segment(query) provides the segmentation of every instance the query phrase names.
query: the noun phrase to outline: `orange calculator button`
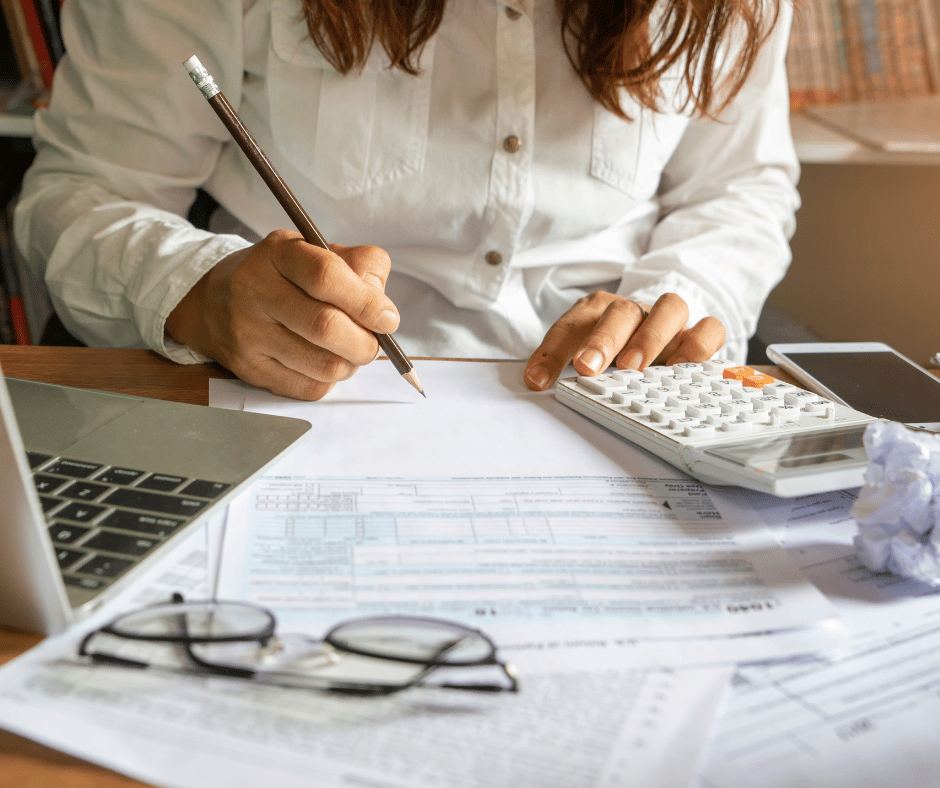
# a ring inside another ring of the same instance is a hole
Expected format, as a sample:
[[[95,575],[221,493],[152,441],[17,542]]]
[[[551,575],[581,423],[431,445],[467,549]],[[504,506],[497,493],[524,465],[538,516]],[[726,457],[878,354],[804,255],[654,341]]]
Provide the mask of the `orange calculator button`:
[[[746,386],[754,388],[762,388],[765,386],[775,382],[775,378],[769,375],[757,373],[742,378],[742,383]]]
[[[746,366],[727,367],[723,371],[723,379],[743,380],[745,377],[757,374],[754,369]]]

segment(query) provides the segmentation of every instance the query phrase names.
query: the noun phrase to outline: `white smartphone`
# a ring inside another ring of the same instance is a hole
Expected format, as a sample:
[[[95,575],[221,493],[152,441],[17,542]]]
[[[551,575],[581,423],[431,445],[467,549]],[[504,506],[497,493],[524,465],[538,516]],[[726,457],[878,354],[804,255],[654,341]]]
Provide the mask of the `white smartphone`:
[[[936,432],[940,431],[940,380],[886,344],[874,342],[838,342],[834,343],[791,343],[770,345],[766,352],[769,359],[795,378],[808,389],[869,415]]]

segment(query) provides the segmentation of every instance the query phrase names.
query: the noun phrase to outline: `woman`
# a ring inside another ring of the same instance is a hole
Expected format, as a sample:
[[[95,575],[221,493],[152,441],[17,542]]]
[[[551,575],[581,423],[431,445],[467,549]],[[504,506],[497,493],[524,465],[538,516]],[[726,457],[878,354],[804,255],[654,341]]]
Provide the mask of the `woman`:
[[[596,374],[612,363],[629,368],[723,355],[740,362],[765,296],[786,270],[797,198],[794,186],[798,169],[789,134],[784,58],[790,11],[773,0],[510,0],[392,0],[358,3],[333,0],[71,0],[62,7],[67,55],[57,70],[51,106],[36,116],[37,159],[26,179],[16,219],[17,240],[34,269],[44,274],[57,311],[70,331],[91,345],[149,346],[182,363],[214,359],[251,383],[294,397],[316,400],[377,354],[373,331],[393,332],[408,355],[526,358],[527,385],[544,390],[571,359],[581,374]],[[188,78],[180,63],[195,53],[201,60],[326,238],[338,244],[330,253],[302,242],[269,192]],[[220,203],[207,232],[185,220],[198,186]]]

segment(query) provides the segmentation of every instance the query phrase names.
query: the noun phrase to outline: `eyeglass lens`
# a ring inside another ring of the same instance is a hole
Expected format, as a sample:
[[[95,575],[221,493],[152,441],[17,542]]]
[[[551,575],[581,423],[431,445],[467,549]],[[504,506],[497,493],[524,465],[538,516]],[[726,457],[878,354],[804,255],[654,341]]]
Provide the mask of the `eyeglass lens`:
[[[385,617],[346,622],[335,627],[326,637],[327,642],[338,649],[375,657],[441,665],[476,665],[490,660],[496,651],[493,645],[482,633],[454,623],[432,619],[397,617]]]
[[[109,628],[113,633],[128,637],[150,639],[169,638],[216,639],[243,638],[257,638],[273,632],[274,624],[273,616],[266,610],[242,603],[233,603],[206,601],[194,601],[156,605],[130,613],[115,621]]]

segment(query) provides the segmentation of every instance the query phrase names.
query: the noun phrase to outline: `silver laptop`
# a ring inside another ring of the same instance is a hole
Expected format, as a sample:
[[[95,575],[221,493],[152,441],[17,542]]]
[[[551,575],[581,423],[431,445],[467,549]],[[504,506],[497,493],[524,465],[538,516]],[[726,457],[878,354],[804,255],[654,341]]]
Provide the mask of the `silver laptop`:
[[[198,406],[5,378],[0,370],[0,624],[52,635],[88,614],[145,570],[169,545],[223,506],[310,428],[308,421]]]

